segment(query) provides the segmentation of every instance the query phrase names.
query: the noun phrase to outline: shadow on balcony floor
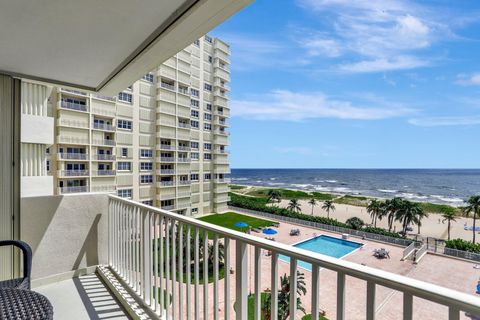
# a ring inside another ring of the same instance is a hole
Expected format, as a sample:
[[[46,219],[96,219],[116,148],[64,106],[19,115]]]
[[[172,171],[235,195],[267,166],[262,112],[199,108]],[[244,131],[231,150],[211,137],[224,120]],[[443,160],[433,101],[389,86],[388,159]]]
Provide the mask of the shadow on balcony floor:
[[[54,308],[54,319],[112,319],[129,319],[126,313],[104,284],[95,273],[35,288],[34,290],[46,296],[50,301]]]

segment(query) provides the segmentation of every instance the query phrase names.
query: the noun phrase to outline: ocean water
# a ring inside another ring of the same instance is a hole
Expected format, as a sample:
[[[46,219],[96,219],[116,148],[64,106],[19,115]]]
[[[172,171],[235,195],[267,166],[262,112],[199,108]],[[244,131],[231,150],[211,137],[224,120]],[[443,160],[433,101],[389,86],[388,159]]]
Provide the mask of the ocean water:
[[[332,193],[369,196],[385,198],[400,197],[414,201],[454,205],[455,206],[462,205],[469,196],[480,193],[480,169],[232,169],[232,183],[260,186],[285,188]]]

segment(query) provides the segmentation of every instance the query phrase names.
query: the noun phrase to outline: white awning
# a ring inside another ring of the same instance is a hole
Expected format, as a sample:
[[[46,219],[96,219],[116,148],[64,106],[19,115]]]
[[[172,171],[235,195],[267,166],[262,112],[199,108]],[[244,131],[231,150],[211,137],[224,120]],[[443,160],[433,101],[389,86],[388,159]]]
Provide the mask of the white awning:
[[[203,35],[251,2],[252,0],[86,0],[42,0],[38,1],[24,0],[1,0],[0,5],[0,73],[91,91],[98,91],[106,95],[114,95],[135,81],[189,44]]]

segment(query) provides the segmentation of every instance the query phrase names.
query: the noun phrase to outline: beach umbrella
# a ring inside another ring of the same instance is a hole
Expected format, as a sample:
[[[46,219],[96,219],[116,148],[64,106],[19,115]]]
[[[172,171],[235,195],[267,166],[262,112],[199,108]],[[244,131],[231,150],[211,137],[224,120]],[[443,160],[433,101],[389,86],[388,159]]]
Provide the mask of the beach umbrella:
[[[242,228],[244,227],[248,227],[248,224],[244,222],[236,222],[234,226]]]
[[[268,235],[272,235],[277,234],[277,231],[273,229],[269,228],[265,228],[264,230],[263,228],[263,233]]]

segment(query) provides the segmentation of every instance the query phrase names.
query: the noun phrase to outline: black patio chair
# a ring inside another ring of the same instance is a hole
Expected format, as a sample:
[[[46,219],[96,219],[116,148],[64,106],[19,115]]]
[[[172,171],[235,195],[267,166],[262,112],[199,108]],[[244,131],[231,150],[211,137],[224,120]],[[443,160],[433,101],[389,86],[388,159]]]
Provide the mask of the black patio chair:
[[[23,277],[19,278],[11,279],[3,281],[0,281],[0,289],[6,288],[29,289],[31,288],[31,281],[32,255],[32,251],[29,245],[23,241],[13,240],[0,240],[0,247],[9,246],[13,246],[17,247],[22,250],[23,256]]]

